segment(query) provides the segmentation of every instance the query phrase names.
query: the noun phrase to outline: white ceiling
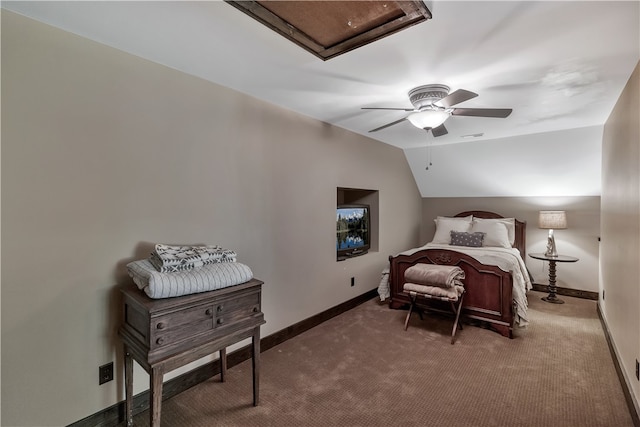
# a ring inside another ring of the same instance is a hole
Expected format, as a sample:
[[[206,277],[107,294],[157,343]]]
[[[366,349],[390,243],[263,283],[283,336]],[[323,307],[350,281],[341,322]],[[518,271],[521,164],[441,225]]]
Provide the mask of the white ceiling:
[[[519,1],[424,1],[433,15],[432,19],[328,61],[321,60],[222,1],[170,2],[163,1],[121,2],[3,2],[2,7],[130,53],[200,77],[320,120],[404,149],[423,197],[429,195],[433,174],[447,174],[434,167],[427,174],[421,161],[412,160],[409,155],[424,156],[428,146],[457,143],[477,144],[482,140],[510,139],[517,136],[603,125],[640,57],[640,2],[550,1],[529,2]],[[407,114],[401,111],[370,111],[360,107],[382,106],[411,108],[407,93],[413,87],[433,83],[447,84],[452,91],[462,88],[478,93],[478,97],[462,103],[457,107],[514,108],[507,119],[452,117],[445,123],[450,134],[437,138],[414,127],[407,121],[374,133],[369,130],[401,118]],[[485,135],[471,140],[461,136],[478,133]]]

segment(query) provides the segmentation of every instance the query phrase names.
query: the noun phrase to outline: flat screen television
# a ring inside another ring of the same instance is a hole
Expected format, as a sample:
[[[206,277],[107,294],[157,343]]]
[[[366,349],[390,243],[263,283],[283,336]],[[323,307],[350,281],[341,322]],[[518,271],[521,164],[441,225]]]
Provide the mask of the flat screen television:
[[[370,245],[370,205],[356,204],[351,205],[341,205],[337,207],[336,218],[337,218],[336,241],[337,259],[342,260],[351,257],[362,255],[368,252]]]

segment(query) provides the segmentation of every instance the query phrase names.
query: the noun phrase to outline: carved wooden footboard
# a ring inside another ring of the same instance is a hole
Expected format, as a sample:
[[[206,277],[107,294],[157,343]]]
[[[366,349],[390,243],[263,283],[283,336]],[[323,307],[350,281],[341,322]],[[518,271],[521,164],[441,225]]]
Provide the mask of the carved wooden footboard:
[[[465,273],[465,287],[466,291],[463,306],[463,314],[468,318],[488,322],[489,326],[504,336],[512,338],[514,319],[514,313],[512,293],[513,287],[513,280],[511,274],[502,270],[496,266],[486,265],[465,254],[445,249],[424,249],[408,255],[389,256],[390,264],[389,284],[391,297],[390,308],[399,308],[410,303],[410,296],[403,291],[404,279],[404,273],[407,268],[418,263],[447,265],[460,267]]]

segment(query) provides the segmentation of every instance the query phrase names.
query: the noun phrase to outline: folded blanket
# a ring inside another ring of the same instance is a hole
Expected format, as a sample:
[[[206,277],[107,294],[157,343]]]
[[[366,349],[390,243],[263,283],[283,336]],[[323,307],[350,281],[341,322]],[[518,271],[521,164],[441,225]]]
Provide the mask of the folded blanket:
[[[130,262],[127,266],[128,273],[139,288],[143,290],[151,298],[167,298],[214,290],[247,282],[253,278],[253,274],[249,267],[243,264],[235,262],[217,263],[209,264],[197,269],[168,273],[158,272],[148,259]]]
[[[153,266],[160,272],[176,272],[195,269],[211,263],[228,262],[236,262],[236,254],[234,251],[225,249],[219,246],[181,246],[160,244],[156,244],[155,249],[151,254],[149,259]]]
[[[387,266],[384,270],[383,268],[381,279],[378,288],[378,293],[381,301],[385,301],[385,299],[390,297],[389,278],[390,270]]]
[[[409,292],[417,292],[423,294],[427,294],[433,297],[439,298],[443,300],[450,300],[454,302],[458,301],[459,297],[464,291],[464,287],[456,285],[447,288],[436,286],[430,286],[411,283],[405,283],[403,287],[404,291]]]
[[[450,288],[455,285],[464,286],[461,280],[465,278],[465,272],[459,267],[431,264],[426,264],[418,263],[406,269],[404,275],[405,282],[413,283],[423,285],[434,286],[446,288]]]

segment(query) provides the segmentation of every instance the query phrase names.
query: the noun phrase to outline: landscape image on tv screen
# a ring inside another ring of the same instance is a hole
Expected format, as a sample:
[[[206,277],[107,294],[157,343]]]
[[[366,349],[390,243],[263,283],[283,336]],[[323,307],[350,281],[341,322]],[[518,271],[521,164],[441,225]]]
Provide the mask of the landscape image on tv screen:
[[[369,217],[367,207],[342,207],[337,209],[337,237],[336,244],[338,252],[368,248],[369,242]]]

